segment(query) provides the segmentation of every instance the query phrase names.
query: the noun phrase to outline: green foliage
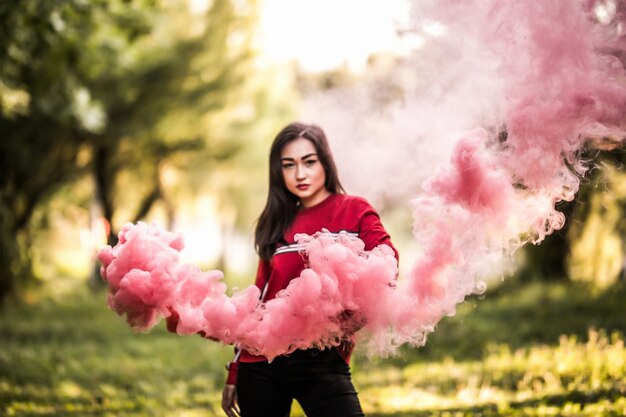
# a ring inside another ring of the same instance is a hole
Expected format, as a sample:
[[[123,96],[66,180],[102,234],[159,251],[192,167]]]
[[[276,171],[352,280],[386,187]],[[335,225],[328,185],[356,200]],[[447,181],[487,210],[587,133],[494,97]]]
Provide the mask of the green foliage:
[[[361,377],[361,397],[369,400],[370,416],[541,416],[548,415],[571,416],[604,416],[621,415],[626,409],[624,377],[626,373],[626,352],[623,335],[617,332],[610,335],[592,330],[585,342],[573,337],[562,336],[556,346],[540,345],[513,350],[506,344],[492,345],[484,359],[479,361],[456,361],[450,358],[438,363],[415,363],[394,372],[380,371],[388,376],[386,386],[380,384],[381,373]]]
[[[170,207],[172,197],[163,183],[163,170],[201,170],[205,175],[200,174],[195,178],[203,178],[216,162],[230,158],[241,149],[242,143],[231,136],[223,136],[210,125],[218,120],[226,126],[234,121],[228,115],[236,104],[233,98],[245,88],[244,73],[249,70],[252,56],[249,43],[250,31],[254,16],[253,1],[249,10],[238,11],[230,0],[213,1],[207,12],[200,16],[192,15],[184,9],[186,2],[175,2],[160,7],[149,35],[136,40],[120,49],[117,58],[118,64],[114,71],[105,71],[92,82],[92,90],[101,98],[108,118],[106,130],[94,141],[93,162],[98,195],[103,208],[103,216],[112,224],[111,239],[112,244],[118,227],[128,221],[138,221],[146,216],[156,201],[164,199]],[[96,38],[95,44],[100,45],[105,39]]]
[[[76,65],[84,45],[81,41],[89,34],[93,16],[92,11],[103,5],[95,2],[94,7],[86,7],[77,1],[48,2],[47,1],[4,2],[0,7],[0,98],[0,165],[2,172],[0,178],[0,294],[4,295],[13,288],[13,276],[29,277],[27,229],[28,222],[37,204],[73,173],[81,144],[86,140],[78,122],[75,101],[81,87],[81,77],[77,74]]]
[[[0,7],[0,106],[0,165],[2,172],[0,179],[0,254],[0,297],[4,297],[13,287],[15,277],[28,278],[30,274],[30,237],[29,222],[36,208],[63,184],[84,174],[89,162],[87,146],[105,129],[107,120],[102,102],[91,90],[93,79],[100,72],[93,69],[105,62],[113,66],[119,61],[109,46],[94,47],[93,40],[102,33],[121,46],[127,45],[148,27],[146,11],[154,2],[135,1],[127,2],[122,0],[85,2],[76,0],[50,1],[27,0],[18,2],[4,2]]]
[[[594,170],[589,181],[581,191],[580,199],[586,203],[576,206],[575,220],[569,230],[568,237],[572,243],[568,258],[568,273],[572,280],[591,283],[598,289],[604,289],[614,284],[624,272],[626,260],[626,174],[622,171],[626,158],[626,150],[622,148],[603,154],[599,161],[599,169]]]
[[[279,88],[272,90],[275,83],[268,74],[255,70],[251,42],[256,16],[256,1],[213,0],[206,11],[192,14],[187,1],[127,0],[98,1],[66,0],[57,1],[27,0],[0,4],[0,170],[0,300],[15,288],[15,280],[26,281],[32,277],[33,239],[36,243],[40,226],[45,226],[54,195],[66,195],[68,206],[77,204],[75,194],[93,196],[78,203],[91,219],[101,214],[110,225],[109,243],[115,243],[117,231],[124,222],[144,220],[155,206],[161,209],[161,220],[170,226],[180,205],[208,188],[224,202],[228,227],[250,224],[248,208],[258,213],[259,188],[260,152],[277,129],[277,120],[291,115]],[[85,177],[93,176],[91,187],[85,194]],[[232,175],[234,164],[239,164],[239,175]]]

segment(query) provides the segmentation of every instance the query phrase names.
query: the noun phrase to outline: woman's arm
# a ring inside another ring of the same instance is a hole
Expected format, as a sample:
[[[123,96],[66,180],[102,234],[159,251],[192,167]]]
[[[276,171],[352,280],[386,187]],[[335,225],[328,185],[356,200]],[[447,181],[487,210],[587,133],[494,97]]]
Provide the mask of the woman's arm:
[[[263,291],[269,279],[271,267],[270,266],[270,262],[265,260],[260,259],[258,265],[257,272],[255,280],[255,285],[262,291],[261,296],[263,296]],[[226,367],[228,371],[226,383],[226,386],[232,385],[232,386],[236,385],[239,362],[239,350],[235,347],[235,355],[233,359]]]
[[[359,238],[365,243],[365,250],[371,250],[380,245],[384,244],[390,247],[394,252],[396,258],[399,262],[399,254],[392,242],[390,236],[383,225],[378,214],[368,203],[364,202],[365,206],[360,217],[359,228]]]

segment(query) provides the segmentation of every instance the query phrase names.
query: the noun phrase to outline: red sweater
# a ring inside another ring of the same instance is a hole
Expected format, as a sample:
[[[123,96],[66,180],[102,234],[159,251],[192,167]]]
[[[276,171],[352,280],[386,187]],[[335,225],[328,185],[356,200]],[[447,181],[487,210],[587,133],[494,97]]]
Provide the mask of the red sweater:
[[[357,235],[365,244],[365,250],[370,250],[381,244],[385,244],[391,247],[398,257],[397,251],[392,244],[389,235],[384,228],[377,213],[364,198],[340,194],[331,194],[328,198],[314,206],[300,210],[297,214],[292,224],[285,234],[284,239],[287,244],[278,246],[273,257],[268,261],[260,260],[255,283],[261,290],[267,285],[264,301],[272,300],[278,292],[286,288],[292,279],[298,277],[305,267],[303,260],[295,244],[294,235],[301,233],[311,235],[323,229],[327,229],[330,233],[337,233],[343,231]],[[347,341],[337,348],[343,358],[348,364],[354,345],[351,341]],[[243,350],[238,358],[238,362],[258,362],[268,360],[262,356],[254,356]],[[228,366],[229,372],[226,384],[235,384],[238,364],[235,360]]]

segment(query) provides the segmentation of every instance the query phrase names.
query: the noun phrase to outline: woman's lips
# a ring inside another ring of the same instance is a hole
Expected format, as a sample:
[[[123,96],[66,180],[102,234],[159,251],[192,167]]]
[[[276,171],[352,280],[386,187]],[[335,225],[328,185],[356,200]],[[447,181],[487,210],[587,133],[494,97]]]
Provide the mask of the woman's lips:
[[[303,191],[307,190],[310,186],[311,185],[305,184],[300,184],[302,185],[297,185],[296,188],[301,191]]]

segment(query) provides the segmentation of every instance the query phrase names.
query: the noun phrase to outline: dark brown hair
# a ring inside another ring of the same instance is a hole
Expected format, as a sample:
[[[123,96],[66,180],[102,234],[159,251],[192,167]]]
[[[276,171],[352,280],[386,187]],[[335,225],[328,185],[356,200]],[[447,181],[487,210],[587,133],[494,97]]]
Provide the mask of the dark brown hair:
[[[297,138],[304,138],[312,142],[316,150],[317,155],[325,173],[325,188],[332,193],[346,193],[339,181],[336,167],[324,132],[319,126],[297,122],[293,122],[281,130],[275,138],[271,146],[269,161],[269,190],[266,205],[258,220],[255,232],[255,247],[261,259],[268,260],[272,257],[277,243],[284,242],[283,235],[294,220],[300,205],[299,199],[286,188],[284,181],[280,157],[284,146]]]

